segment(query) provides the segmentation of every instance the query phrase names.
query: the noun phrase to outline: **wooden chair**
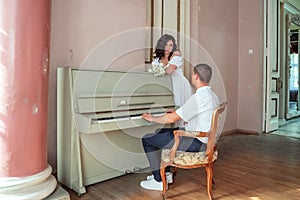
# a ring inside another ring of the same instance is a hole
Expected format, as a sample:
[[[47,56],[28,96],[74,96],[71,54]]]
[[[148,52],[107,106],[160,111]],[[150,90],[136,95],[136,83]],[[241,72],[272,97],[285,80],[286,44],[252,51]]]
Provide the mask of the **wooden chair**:
[[[174,131],[174,135],[175,141],[172,149],[164,149],[162,153],[161,167],[160,172],[162,178],[163,186],[163,190],[161,194],[161,199],[164,199],[166,195],[167,182],[166,181],[165,170],[167,166],[172,166],[176,168],[190,169],[194,168],[205,167],[207,175],[207,191],[209,200],[212,200],[211,189],[212,191],[213,175],[213,164],[217,157],[218,152],[217,151],[217,136],[218,120],[220,115],[225,109],[227,102],[224,102],[217,107],[213,113],[212,118],[211,129],[207,132],[190,132],[182,130],[178,130]],[[207,150],[203,152],[189,152],[181,151],[177,150],[178,146],[180,142],[180,138],[182,136],[198,138],[201,137],[208,137]]]

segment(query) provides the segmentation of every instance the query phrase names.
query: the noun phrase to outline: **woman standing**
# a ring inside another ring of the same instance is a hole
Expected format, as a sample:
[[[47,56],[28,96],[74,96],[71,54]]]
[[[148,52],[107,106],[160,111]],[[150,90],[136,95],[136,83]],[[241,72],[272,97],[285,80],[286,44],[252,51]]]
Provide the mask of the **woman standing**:
[[[154,59],[151,65],[157,65],[161,62],[165,68],[166,73],[171,76],[173,92],[174,96],[174,104],[179,107],[183,105],[188,98],[192,95],[192,89],[190,84],[183,74],[183,70],[182,67],[183,63],[183,59],[180,52],[177,48],[176,42],[174,36],[167,34],[162,35],[157,42],[154,53]]]

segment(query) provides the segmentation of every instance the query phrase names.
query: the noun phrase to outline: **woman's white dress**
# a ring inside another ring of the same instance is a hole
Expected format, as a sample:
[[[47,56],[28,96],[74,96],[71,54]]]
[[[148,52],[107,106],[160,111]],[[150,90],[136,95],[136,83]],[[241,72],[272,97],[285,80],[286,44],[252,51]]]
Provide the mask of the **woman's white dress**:
[[[183,62],[183,58],[180,56],[173,56],[169,62],[168,64],[172,64],[176,66],[178,68],[169,76],[171,76],[172,86],[174,98],[174,102],[175,106],[179,107],[183,105],[190,96],[192,96],[192,88],[189,82],[183,74],[183,70],[182,68]],[[159,59],[157,58],[153,60],[152,64],[156,65],[159,64]],[[177,126],[183,126],[183,122],[178,122],[180,123],[176,123]]]

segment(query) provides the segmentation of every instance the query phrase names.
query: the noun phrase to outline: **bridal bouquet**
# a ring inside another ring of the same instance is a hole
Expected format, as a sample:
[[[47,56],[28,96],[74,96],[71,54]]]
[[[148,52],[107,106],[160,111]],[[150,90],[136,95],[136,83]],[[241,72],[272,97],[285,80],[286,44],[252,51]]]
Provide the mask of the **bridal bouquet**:
[[[165,65],[164,67],[162,63],[152,63],[151,67],[148,69],[148,72],[150,72],[154,74],[154,76],[164,76],[166,72],[165,71]]]

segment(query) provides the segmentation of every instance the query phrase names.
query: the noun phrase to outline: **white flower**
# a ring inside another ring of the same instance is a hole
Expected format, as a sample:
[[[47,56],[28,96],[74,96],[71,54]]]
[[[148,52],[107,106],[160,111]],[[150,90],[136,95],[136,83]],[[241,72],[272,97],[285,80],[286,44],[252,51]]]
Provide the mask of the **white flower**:
[[[165,71],[165,65],[164,67],[162,63],[152,63],[151,67],[148,69],[148,72],[150,72],[154,74],[156,76],[164,76],[166,72]]]

